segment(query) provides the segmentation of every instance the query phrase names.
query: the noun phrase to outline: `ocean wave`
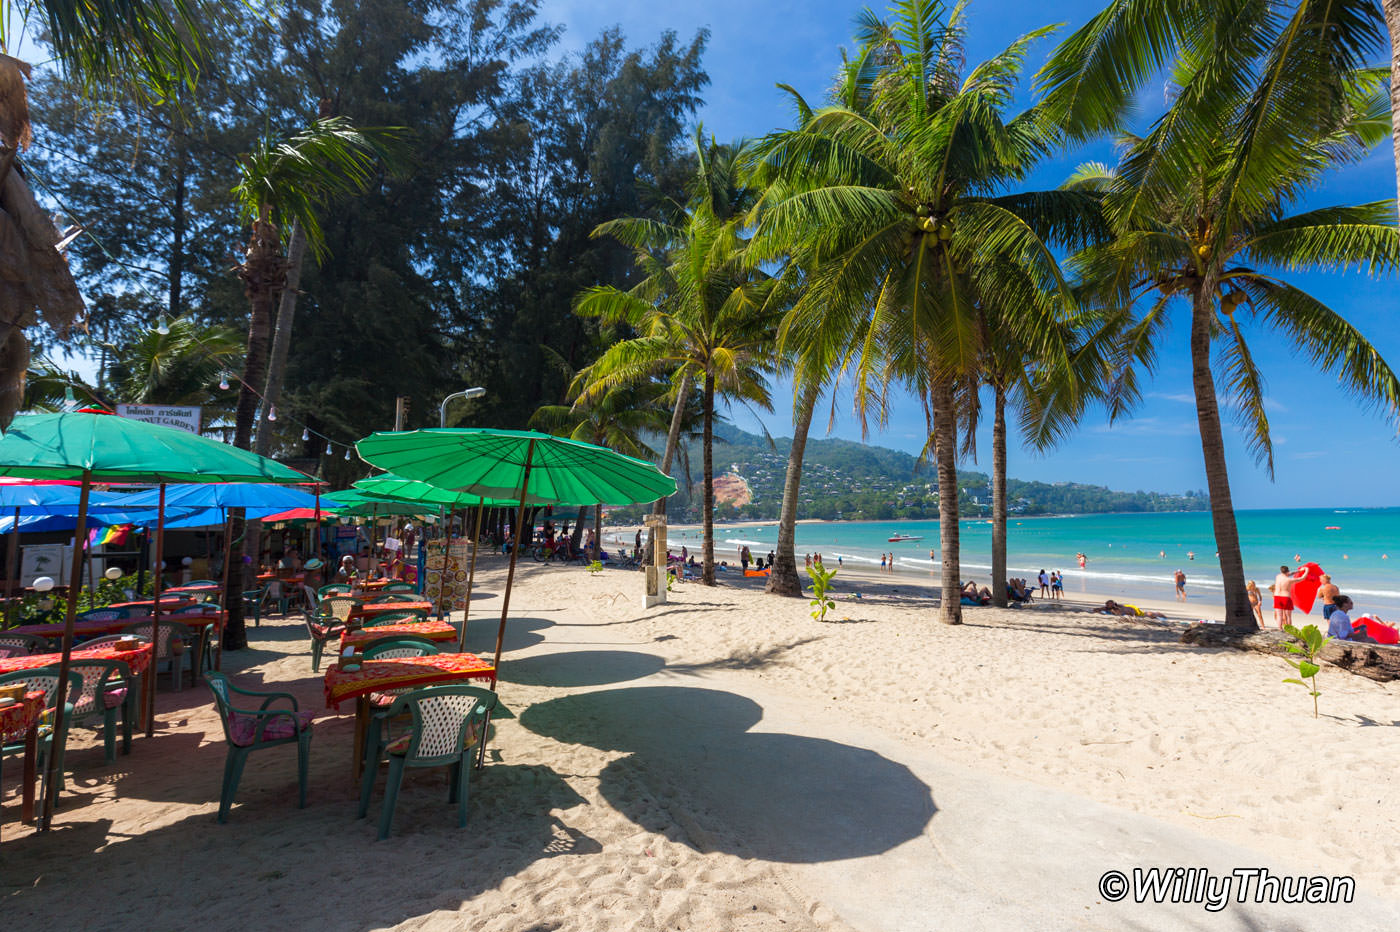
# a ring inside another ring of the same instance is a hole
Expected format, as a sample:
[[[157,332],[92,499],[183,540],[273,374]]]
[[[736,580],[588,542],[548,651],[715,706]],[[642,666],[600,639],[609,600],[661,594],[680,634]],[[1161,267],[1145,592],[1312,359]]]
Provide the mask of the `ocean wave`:
[[[722,542],[737,545],[746,545],[752,547],[772,547],[772,543],[753,540],[727,538]]]

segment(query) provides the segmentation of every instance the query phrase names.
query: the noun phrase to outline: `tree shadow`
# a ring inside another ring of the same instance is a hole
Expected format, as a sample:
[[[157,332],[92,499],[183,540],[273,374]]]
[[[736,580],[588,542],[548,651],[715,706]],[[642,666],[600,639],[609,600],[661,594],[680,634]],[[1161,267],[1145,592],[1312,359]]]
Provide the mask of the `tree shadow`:
[[[700,663],[668,665],[667,670],[674,673],[693,675],[709,670],[748,670],[757,669],[775,663],[781,663],[786,654],[803,645],[824,640],[824,636],[810,636],[786,644],[774,645],[762,650],[736,650],[726,657]]]
[[[813,863],[868,856],[887,851],[919,835],[936,810],[930,789],[907,768],[870,751],[819,738],[749,731],[762,720],[763,709],[752,700],[727,692],[687,687],[637,687],[584,693],[537,704],[523,712],[520,723],[540,735],[608,750],[630,752],[630,756],[613,761],[600,774],[600,790],[612,805],[648,831],[667,831],[680,821],[695,848],[789,863]],[[635,792],[636,772],[661,775],[670,789],[702,797],[703,807],[680,804],[674,812]],[[708,810],[724,828],[708,832],[685,813]]]

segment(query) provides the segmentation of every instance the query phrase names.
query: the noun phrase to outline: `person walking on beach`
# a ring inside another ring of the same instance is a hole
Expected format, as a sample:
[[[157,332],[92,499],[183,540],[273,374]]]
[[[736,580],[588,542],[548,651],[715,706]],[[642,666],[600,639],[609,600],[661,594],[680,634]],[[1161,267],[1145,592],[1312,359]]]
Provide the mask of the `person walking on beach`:
[[[1280,630],[1291,623],[1293,610],[1292,589],[1294,581],[1286,565],[1282,564],[1273,584],[1270,588],[1273,594],[1274,610],[1274,617]]]
[[[1045,569],[1043,567],[1038,576],[1038,580],[1040,589],[1040,596],[1043,598],[1050,596],[1049,577]]]
[[[1175,593],[1177,601],[1183,602],[1187,601],[1185,592],[1186,576],[1182,570],[1178,568],[1174,575]]]
[[[1061,599],[1063,595],[1063,576],[1061,572],[1057,570],[1052,572],[1051,577],[1051,588],[1052,598],[1057,601]]]
[[[1330,620],[1332,614],[1335,610],[1339,591],[1338,587],[1332,583],[1330,575],[1324,573],[1320,578],[1320,586],[1317,593],[1317,597],[1321,601],[1324,620]]]
[[[1255,581],[1250,580],[1247,585],[1247,594],[1258,625],[1263,628],[1262,607],[1262,598]]]

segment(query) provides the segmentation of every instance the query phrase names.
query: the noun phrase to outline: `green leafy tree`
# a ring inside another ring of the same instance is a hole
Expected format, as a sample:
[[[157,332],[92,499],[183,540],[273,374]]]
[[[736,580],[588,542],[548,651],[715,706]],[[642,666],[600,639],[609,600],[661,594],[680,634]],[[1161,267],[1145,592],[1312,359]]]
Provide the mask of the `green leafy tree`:
[[[940,493],[940,540],[943,564],[940,621],[960,623],[958,534],[957,435],[965,416],[958,400],[959,386],[976,379],[984,358],[978,302],[1026,310],[1008,321],[1026,345],[1048,356],[1065,351],[1025,295],[1041,291],[1069,298],[1051,247],[1083,242],[1096,214],[1092,199],[1078,192],[1006,193],[1056,142],[1039,108],[1006,118],[1027,47],[1047,29],[1023,36],[999,55],[963,73],[963,24],[960,6],[944,21],[941,5],[921,0],[896,4],[889,24],[867,12],[858,19],[859,52],[845,64],[832,102],[818,111],[796,96],[800,128],[770,135],[757,146],[759,177],[781,186],[780,199],[765,210],[754,238],[757,255],[792,254],[811,270],[809,284],[784,324],[784,338],[849,360],[860,414],[883,420],[883,389],[896,380],[910,386],[926,406]]]
[[[1135,371],[1152,353],[1177,308],[1187,313],[1194,398],[1229,625],[1253,629],[1255,622],[1248,600],[1222,436],[1220,398],[1234,407],[1252,453],[1272,478],[1273,463],[1263,377],[1247,343],[1250,330],[1259,327],[1285,333],[1318,368],[1336,373],[1344,387],[1393,415],[1400,406],[1400,381],[1374,345],[1330,307],[1287,281],[1288,273],[1305,269],[1355,268],[1373,273],[1392,271],[1400,261],[1400,241],[1390,201],[1291,212],[1331,169],[1357,161],[1384,139],[1390,127],[1381,73],[1365,66],[1380,37],[1376,12],[1351,5],[1340,19],[1331,5],[1301,4],[1256,17],[1259,6],[1234,2],[1207,9],[1191,6],[1195,19],[1163,14],[1146,17],[1136,3],[1116,3],[1060,45],[1041,74],[1048,109],[1072,135],[1083,136],[1108,129],[1123,114],[1138,84],[1159,67],[1169,67],[1176,90],[1170,105],[1141,137],[1130,138],[1117,169],[1086,165],[1070,183],[1100,191],[1114,238],[1077,256],[1074,265],[1086,288],[1109,315],[1103,334],[1109,340],[1107,400],[1111,417],[1124,413],[1139,396]]]

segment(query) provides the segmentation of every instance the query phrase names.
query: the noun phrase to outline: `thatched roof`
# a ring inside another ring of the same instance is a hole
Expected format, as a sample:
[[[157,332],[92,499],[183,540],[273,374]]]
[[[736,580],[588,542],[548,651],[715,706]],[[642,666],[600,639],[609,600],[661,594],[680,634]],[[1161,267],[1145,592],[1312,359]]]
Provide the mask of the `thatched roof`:
[[[84,315],[84,302],[64,256],[56,247],[61,237],[49,216],[42,210],[25,180],[17,154],[29,145],[31,136],[25,82],[30,73],[28,64],[0,53],[0,428],[4,428],[21,405],[29,352],[23,330],[36,322],[39,314],[58,335],[64,336]]]

